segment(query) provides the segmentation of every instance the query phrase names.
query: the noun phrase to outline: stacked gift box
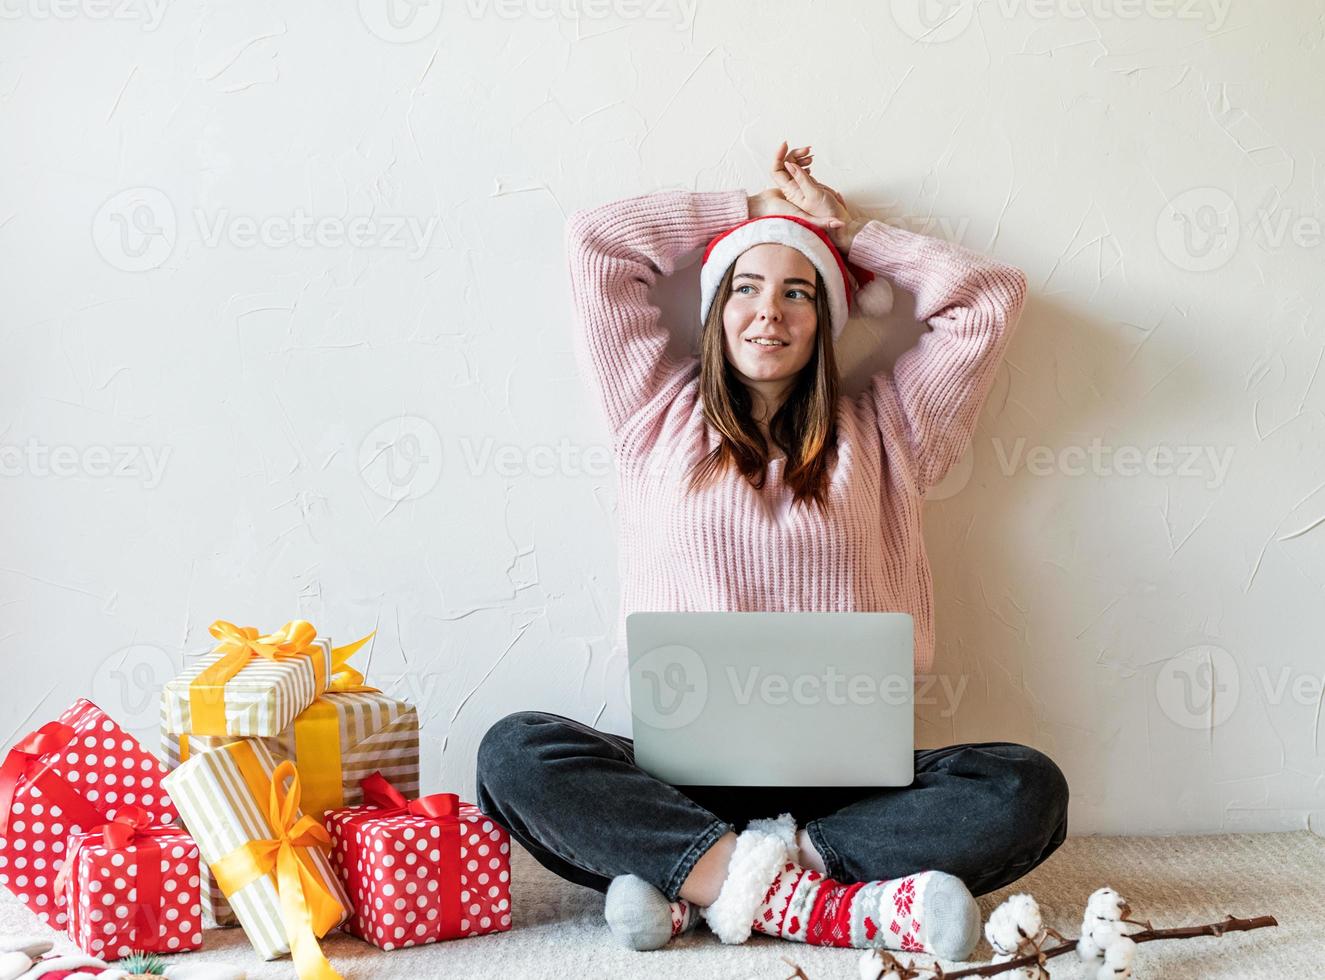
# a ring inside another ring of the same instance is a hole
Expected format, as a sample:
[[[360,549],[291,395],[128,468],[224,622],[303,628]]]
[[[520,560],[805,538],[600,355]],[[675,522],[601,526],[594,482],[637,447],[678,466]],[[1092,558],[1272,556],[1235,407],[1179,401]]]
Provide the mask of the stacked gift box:
[[[161,701],[163,765],[94,705],[84,700],[13,746],[0,770],[0,880],[52,928],[62,928],[90,955],[121,957],[130,950],[171,953],[199,948],[204,924],[240,925],[263,959],[291,954],[299,977],[335,977],[317,942],[336,926],[384,949],[501,931],[510,927],[509,842],[504,829],[453,794],[419,795],[419,730],[417,709],[368,685],[348,660],[373,635],[337,649],[305,621],[294,620],[271,635],[219,620],[209,629],[218,644],[165,686]]]

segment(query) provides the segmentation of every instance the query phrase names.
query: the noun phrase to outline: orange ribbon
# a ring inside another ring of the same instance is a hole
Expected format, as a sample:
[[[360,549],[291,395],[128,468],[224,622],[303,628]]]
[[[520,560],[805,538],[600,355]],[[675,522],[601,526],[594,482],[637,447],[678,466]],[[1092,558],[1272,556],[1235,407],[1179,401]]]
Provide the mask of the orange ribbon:
[[[310,816],[298,816],[301,784],[293,763],[287,760],[278,764],[271,777],[268,820],[274,835],[272,839],[248,841],[210,865],[217,882],[228,897],[259,878],[274,873],[288,943],[300,980],[342,980],[320,950],[317,939],[342,921],[346,910],[313,868],[307,849],[314,847],[329,847],[332,841],[326,830]],[[291,780],[288,794],[284,785],[287,778]]]
[[[189,684],[190,732],[200,735],[226,735],[224,686],[252,660],[260,657],[274,662],[299,656],[308,656],[313,665],[318,694],[324,689],[326,680],[321,663],[322,650],[310,649],[317,634],[316,627],[304,620],[293,620],[274,633],[262,637],[254,626],[238,627],[227,621],[217,620],[209,628],[210,634],[220,642],[213,650],[223,655],[193,679]]]

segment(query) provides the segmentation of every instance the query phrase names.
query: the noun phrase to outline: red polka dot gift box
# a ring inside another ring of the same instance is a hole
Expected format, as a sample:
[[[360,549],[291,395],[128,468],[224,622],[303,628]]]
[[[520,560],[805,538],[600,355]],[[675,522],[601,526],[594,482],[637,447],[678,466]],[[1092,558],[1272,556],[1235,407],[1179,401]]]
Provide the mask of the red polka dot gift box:
[[[56,899],[65,903],[69,912],[68,935],[84,953],[104,959],[120,959],[134,951],[174,953],[198,949],[202,944],[202,932],[198,846],[181,827],[151,826],[142,808],[127,806],[111,821],[89,833],[69,835],[65,861],[56,882]]]
[[[332,840],[332,862],[351,900],[352,912],[344,927],[345,931],[385,950],[508,930],[511,922],[510,883],[510,846],[508,833],[471,803],[460,802],[455,794],[435,794],[408,801],[378,772],[361,781],[366,804],[327,812],[325,821]]]
[[[57,906],[54,885],[70,834],[89,831],[116,817],[122,807],[138,806],[152,825],[167,825],[177,822],[177,809],[161,785],[167,773],[163,764],[92,702],[81,698],[53,721],[17,740],[0,765],[0,882],[52,929],[64,931],[69,919],[67,908]]]

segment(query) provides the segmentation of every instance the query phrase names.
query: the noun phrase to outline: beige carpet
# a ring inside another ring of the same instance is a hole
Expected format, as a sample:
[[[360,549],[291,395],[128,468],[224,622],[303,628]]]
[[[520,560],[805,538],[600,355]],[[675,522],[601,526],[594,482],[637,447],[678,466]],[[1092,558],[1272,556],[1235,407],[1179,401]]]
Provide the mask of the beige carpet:
[[[1245,917],[1270,913],[1280,921],[1277,928],[1206,938],[1145,944],[1138,948],[1136,977],[1170,980],[1325,977],[1325,838],[1306,833],[1166,838],[1071,838],[1043,865],[1008,890],[980,899],[985,914],[1012,891],[1030,891],[1039,901],[1049,924],[1074,937],[1085,897],[1099,885],[1112,884],[1132,905],[1138,918],[1149,918],[1157,928],[1217,921],[1227,913]],[[781,980],[792,972],[780,957],[792,957],[812,980],[853,980],[857,975],[857,951],[816,948],[759,936],[742,946],[724,947],[704,926],[660,952],[636,953],[616,948],[602,920],[602,897],[596,892],[559,881],[517,847],[514,857],[513,928],[506,933],[386,953],[342,935],[324,942],[324,949],[346,978],[474,977],[677,978],[730,978],[734,980]],[[264,963],[255,957],[239,929],[205,932],[205,949],[189,957],[238,963],[254,978],[288,978],[294,975],[289,959]],[[0,935],[43,934],[43,926],[7,892],[0,892]],[[1052,961],[1054,978],[1094,977],[1070,956]],[[990,952],[983,942],[975,955],[985,959]],[[72,948],[60,935],[59,949]]]

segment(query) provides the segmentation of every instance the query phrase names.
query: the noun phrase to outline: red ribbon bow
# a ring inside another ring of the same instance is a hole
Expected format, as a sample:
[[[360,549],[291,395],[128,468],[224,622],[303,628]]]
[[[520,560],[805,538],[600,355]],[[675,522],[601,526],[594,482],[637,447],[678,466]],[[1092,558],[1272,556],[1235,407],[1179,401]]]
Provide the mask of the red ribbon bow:
[[[0,836],[7,833],[10,814],[19,780],[25,777],[32,777],[43,756],[61,749],[69,743],[75,731],[71,726],[58,722],[50,722],[19,740],[9,752],[0,768]]]
[[[372,814],[376,818],[403,813],[434,819],[438,819],[455,816],[458,812],[459,800],[458,795],[453,793],[431,794],[415,800],[407,800],[378,770],[361,781],[364,803],[386,811]]]
[[[119,810],[114,818],[76,837],[67,851],[53,886],[55,900],[58,905],[64,898],[68,881],[76,871],[78,855],[83,845],[99,834],[105,847],[114,850],[123,850],[133,846],[138,848],[136,881],[137,895],[133,919],[133,945],[148,951],[155,951],[160,934],[161,888],[160,848],[152,838],[180,835],[183,831],[178,827],[153,825],[146,811],[135,805],[126,805]]]

